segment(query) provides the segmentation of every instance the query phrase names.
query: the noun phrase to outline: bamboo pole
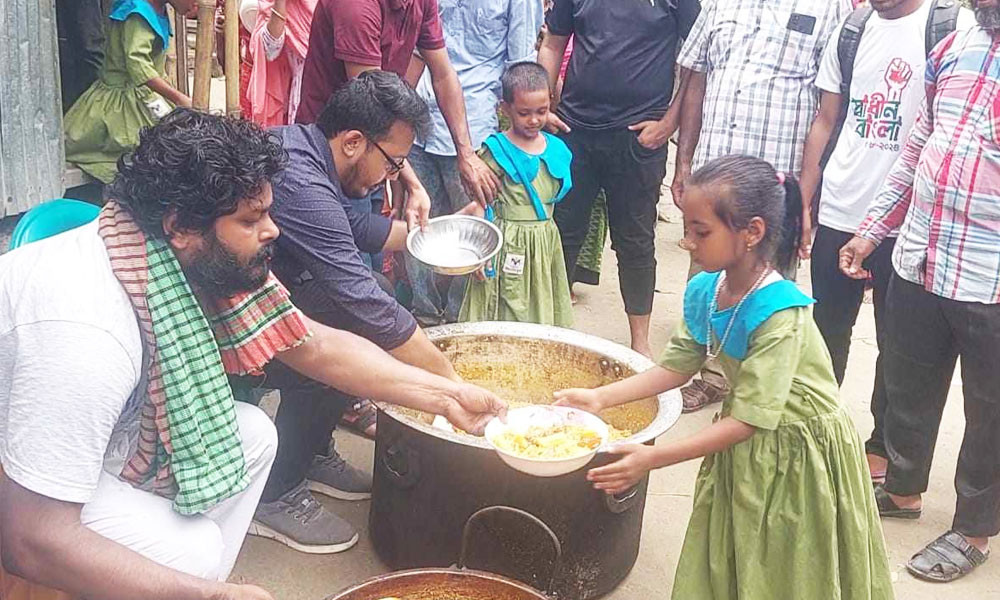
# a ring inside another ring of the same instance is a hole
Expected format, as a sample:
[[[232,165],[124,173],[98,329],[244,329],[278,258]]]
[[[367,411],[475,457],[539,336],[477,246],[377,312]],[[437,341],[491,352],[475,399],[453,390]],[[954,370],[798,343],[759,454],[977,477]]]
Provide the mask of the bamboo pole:
[[[212,53],[215,35],[214,30],[214,18],[216,5],[214,0],[197,0],[197,27],[194,78],[194,89],[192,99],[194,108],[208,112],[210,101],[212,66]]]
[[[237,118],[241,116],[239,93],[239,74],[240,68],[239,45],[239,18],[237,4],[237,0],[225,0],[224,8],[225,22],[225,70],[226,92],[226,110],[228,115]]]
[[[166,79],[169,84],[176,89],[178,88],[177,81],[178,81],[177,70],[177,53],[178,41],[175,37],[174,43],[168,45],[165,63],[165,69]],[[174,21],[174,11],[172,5],[167,5],[167,17],[169,21]]]
[[[180,92],[186,95],[190,96],[190,86],[188,76],[188,53],[187,30],[187,20],[185,15],[174,12],[176,57],[176,89]]]

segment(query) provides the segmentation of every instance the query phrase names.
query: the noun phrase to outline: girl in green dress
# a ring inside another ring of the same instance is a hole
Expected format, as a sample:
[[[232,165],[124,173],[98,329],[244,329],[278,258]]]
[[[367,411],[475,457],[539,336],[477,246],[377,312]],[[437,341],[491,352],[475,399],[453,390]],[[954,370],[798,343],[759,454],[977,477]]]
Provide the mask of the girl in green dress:
[[[718,358],[732,388],[713,424],[690,438],[653,446],[624,445],[611,450],[621,458],[587,474],[597,489],[616,494],[633,487],[650,470],[705,456],[697,479],[692,513],[674,581],[673,598],[685,600],[761,599],[850,600],[893,598],[883,539],[862,442],[840,401],[827,349],[811,316],[811,299],[778,274],[793,258],[801,235],[801,208],[798,184],[759,159],[732,155],[712,161],[689,178],[684,196],[685,247],[706,271],[691,279],[685,293],[683,318],[656,368],[598,389],[556,392],[556,401],[594,412],[681,386],[710,358]]]
[[[550,103],[546,70],[533,61],[512,65],[501,78],[502,94],[501,109],[510,122],[509,130],[488,137],[480,154],[485,162],[502,181],[500,193],[490,210],[495,210],[495,221],[503,235],[503,245],[485,277],[470,278],[459,317],[459,321],[520,321],[568,327],[572,327],[572,308],[559,231],[552,217],[553,205],[561,200],[571,187],[570,166],[573,154],[561,140],[542,131],[547,119]]]
[[[66,160],[104,183],[110,183],[116,174],[118,159],[138,145],[140,131],[145,127],[153,125],[176,106],[191,106],[190,98],[173,88],[164,77],[165,58],[171,32],[166,6],[168,2],[179,13],[192,16],[196,8],[196,0],[117,0],[110,11],[104,60],[98,78],[67,112],[64,119]]]

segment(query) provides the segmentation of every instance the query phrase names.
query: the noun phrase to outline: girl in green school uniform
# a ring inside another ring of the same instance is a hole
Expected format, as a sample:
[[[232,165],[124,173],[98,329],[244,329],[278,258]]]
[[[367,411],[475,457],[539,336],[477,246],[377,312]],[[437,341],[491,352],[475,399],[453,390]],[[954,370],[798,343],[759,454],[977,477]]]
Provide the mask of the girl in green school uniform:
[[[110,183],[117,173],[117,161],[125,154],[138,146],[140,130],[153,125],[176,106],[191,107],[191,99],[173,88],[165,79],[165,60],[171,32],[166,6],[170,3],[178,13],[192,16],[196,6],[195,0],[117,0],[110,11],[104,60],[98,78],[74,104],[64,117],[66,159],[103,183]]]
[[[495,222],[502,231],[504,242],[487,277],[470,278],[459,317],[459,321],[485,321],[492,320],[529,322],[566,327],[572,327],[572,308],[559,231],[552,217],[554,204],[560,201],[572,186],[570,171],[572,155],[568,147],[558,138],[543,131],[550,107],[547,72],[538,63],[522,62],[511,66],[501,78],[502,96],[501,109],[511,124],[508,130],[488,137],[480,154],[484,161],[503,181],[498,197],[491,207],[496,213]]]
[[[778,274],[792,261],[801,235],[801,198],[797,183],[757,158],[730,155],[708,163],[688,180],[683,205],[686,234],[683,245],[706,271],[690,280],[684,298],[683,317],[656,368],[594,390],[573,389],[555,393],[558,403],[595,411],[683,386],[708,358],[718,359],[732,388],[713,424],[691,437],[654,446],[624,445],[612,450],[620,459],[587,475],[597,489],[617,494],[636,484],[650,470],[705,456],[696,483],[693,509],[673,585],[673,598],[680,600],[719,600],[793,598],[805,600],[879,600],[893,597],[882,533],[861,441],[848,414],[838,400],[838,388],[825,345],[811,315],[812,299]]]

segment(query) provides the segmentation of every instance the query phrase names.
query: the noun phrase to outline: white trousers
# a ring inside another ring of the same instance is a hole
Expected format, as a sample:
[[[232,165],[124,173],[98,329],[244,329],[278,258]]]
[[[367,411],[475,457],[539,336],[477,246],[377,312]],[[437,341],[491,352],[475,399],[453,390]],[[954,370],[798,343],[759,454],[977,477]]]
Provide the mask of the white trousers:
[[[236,413],[250,485],[242,492],[228,499],[201,515],[185,516],[174,511],[170,500],[136,488],[106,472],[102,472],[94,498],[83,507],[81,517],[83,524],[98,533],[127,547],[153,561],[176,570],[205,579],[225,581],[232,571],[268,476],[277,449],[277,434],[273,424],[263,411],[246,403],[236,402]]]

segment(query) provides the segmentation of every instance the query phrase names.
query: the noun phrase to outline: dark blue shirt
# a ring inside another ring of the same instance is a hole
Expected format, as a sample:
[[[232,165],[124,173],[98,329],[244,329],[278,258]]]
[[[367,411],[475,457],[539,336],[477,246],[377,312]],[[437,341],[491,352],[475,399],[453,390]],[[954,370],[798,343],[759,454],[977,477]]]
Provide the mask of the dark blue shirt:
[[[646,120],[663,118],[673,94],[675,63],[679,40],[688,34],[700,11],[700,0],[555,0],[547,19],[548,30],[555,35],[574,36],[573,52],[569,63],[558,113],[571,127],[592,130],[619,129]]]
[[[288,166],[272,185],[274,200],[270,215],[281,230],[272,266],[275,274],[291,290],[293,302],[308,316],[328,325],[353,332],[390,351],[407,341],[418,326],[412,315],[380,287],[371,270],[362,260],[360,251],[376,252],[382,249],[390,232],[391,220],[380,215],[346,209],[348,200],[339,183],[328,140],[316,125],[293,125],[272,130],[282,141],[289,158]]]

